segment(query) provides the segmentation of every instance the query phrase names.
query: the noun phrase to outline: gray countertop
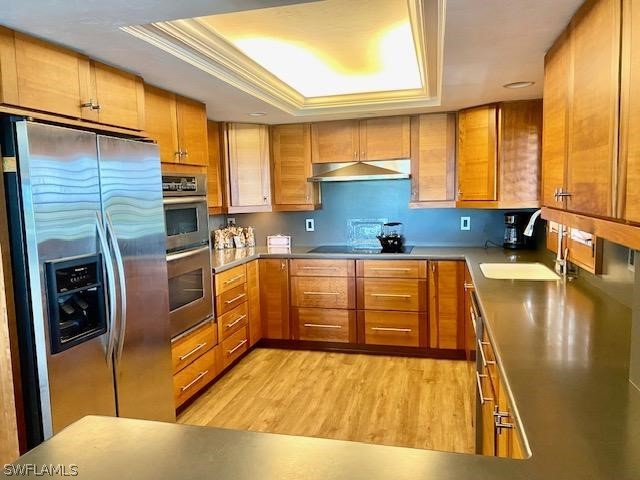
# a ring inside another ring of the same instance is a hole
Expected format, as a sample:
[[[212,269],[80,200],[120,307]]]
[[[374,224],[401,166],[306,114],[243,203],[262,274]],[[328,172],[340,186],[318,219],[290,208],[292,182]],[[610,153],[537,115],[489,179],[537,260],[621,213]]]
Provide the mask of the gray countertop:
[[[571,479],[640,480],[640,393],[628,381],[631,310],[582,280],[568,283],[484,279],[479,267],[482,262],[511,261],[538,261],[541,255],[535,252],[513,253],[498,249],[417,247],[408,255],[390,255],[391,258],[467,259],[478,297],[512,400],[532,454],[526,461],[300,437],[177,425],[103,417],[86,417],[24,456],[18,463],[77,463],[81,478],[171,479],[175,478],[260,479],[420,479]],[[259,249],[246,249],[242,258],[235,258],[238,252],[212,253],[214,272],[260,257],[353,258],[357,255],[309,254],[306,248],[295,249],[290,254],[274,255]]]

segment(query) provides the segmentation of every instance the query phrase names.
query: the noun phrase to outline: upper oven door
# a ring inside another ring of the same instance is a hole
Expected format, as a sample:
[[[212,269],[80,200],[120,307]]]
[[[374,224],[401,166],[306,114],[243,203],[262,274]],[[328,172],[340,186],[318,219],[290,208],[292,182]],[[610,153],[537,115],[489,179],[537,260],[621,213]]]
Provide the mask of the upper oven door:
[[[167,233],[166,242],[167,251],[171,251],[204,244],[208,242],[209,233],[208,224],[208,215],[206,198],[200,197],[170,197],[164,199],[164,207],[166,230]]]
[[[197,249],[167,255],[167,262],[171,336],[173,337],[187,330],[192,326],[213,315],[212,280],[212,273],[210,263],[210,253],[208,245]]]

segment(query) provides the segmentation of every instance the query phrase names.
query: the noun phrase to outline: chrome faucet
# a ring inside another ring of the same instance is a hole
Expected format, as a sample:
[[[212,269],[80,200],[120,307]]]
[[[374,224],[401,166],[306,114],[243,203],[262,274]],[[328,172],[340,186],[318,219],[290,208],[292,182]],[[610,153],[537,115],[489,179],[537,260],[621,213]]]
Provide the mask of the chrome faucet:
[[[563,240],[567,227],[562,224],[558,224],[557,251],[555,262],[555,269],[556,273],[566,279],[573,276],[569,270],[570,263],[567,261],[568,255],[568,248],[563,248]],[[540,209],[533,213],[524,231],[524,235],[531,237],[533,234],[534,227],[536,220],[540,217],[542,210]]]

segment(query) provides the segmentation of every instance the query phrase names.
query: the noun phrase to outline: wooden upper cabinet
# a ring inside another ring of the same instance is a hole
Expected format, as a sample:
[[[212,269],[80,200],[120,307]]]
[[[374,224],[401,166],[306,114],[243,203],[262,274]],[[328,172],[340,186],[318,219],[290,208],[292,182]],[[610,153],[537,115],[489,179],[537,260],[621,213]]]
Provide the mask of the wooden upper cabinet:
[[[145,85],[144,92],[145,100],[146,122],[146,131],[149,137],[157,142],[160,150],[160,154],[161,162],[168,163],[179,163],[179,153],[177,127],[177,120],[175,94],[149,85]]]
[[[545,56],[543,111],[542,173],[542,204],[548,207],[563,208],[563,199],[556,194],[564,188],[567,156],[567,131],[570,87],[571,57],[571,52],[568,34],[564,32]]]
[[[360,121],[359,144],[360,148],[359,159],[362,161],[386,160],[393,159],[406,159],[410,157],[410,117],[406,116],[394,116],[368,119]]]
[[[465,349],[464,325],[464,292],[463,288],[465,272],[465,263],[460,261],[430,261],[428,274],[429,282],[429,347],[440,349]]]
[[[17,73],[16,68],[16,58],[14,32],[7,28],[0,26],[0,103],[14,105],[19,105]]]
[[[542,128],[542,100],[526,100],[501,103],[499,107],[499,138],[498,142],[499,150],[498,156],[499,172],[498,178],[499,190],[498,198],[501,203],[508,203],[516,206],[520,203],[535,206],[540,198],[541,152]]]
[[[268,129],[267,125],[247,124],[236,124],[227,124],[228,165],[230,188],[230,212],[257,211],[271,211],[270,171],[269,166],[269,140]]]
[[[345,120],[343,121],[319,122],[311,125],[312,163],[349,162],[359,160],[359,124],[358,120]]]
[[[309,124],[291,124],[287,125],[278,125],[271,128],[271,142],[274,206],[281,210],[305,210],[314,209],[319,202],[319,190],[318,185],[307,180],[312,175],[311,154],[311,128]]]
[[[145,125],[144,92],[143,80],[137,76],[100,63],[91,61],[92,70],[91,77],[94,94],[89,97],[97,102],[99,109],[83,109],[83,118],[105,124],[136,130],[143,130]],[[97,118],[92,117],[93,112],[97,112]]]
[[[620,0],[589,1],[583,5],[572,21],[571,32],[573,59],[572,89],[569,128],[569,148],[567,174],[567,209],[574,212],[604,217],[614,217],[614,194],[617,152],[619,83],[620,39],[621,19]]]
[[[458,118],[458,199],[469,201],[497,201],[497,111],[496,106],[490,105],[460,111]]]
[[[209,213],[213,214],[222,213],[224,206],[224,178],[221,151],[220,130],[222,126],[219,122],[208,121],[207,125],[208,141],[207,187],[207,202]]]
[[[455,200],[455,168],[456,122],[454,113],[439,113],[415,116],[411,120],[412,158],[412,190],[410,207],[442,206],[442,202],[451,202],[452,207]]]
[[[80,118],[82,114],[81,104],[86,102],[81,97],[80,75],[81,64],[85,64],[84,68],[88,72],[89,60],[76,53],[28,36],[15,32],[15,66],[17,74],[18,101],[17,106],[76,118]],[[86,76],[82,79],[86,81],[90,78]]]
[[[207,122],[206,109],[205,105],[197,101],[183,97],[176,96],[176,101],[178,133],[178,142],[181,153],[181,158],[180,163],[198,166],[206,166],[208,161]]]
[[[618,216],[630,222],[640,223],[640,76],[640,5],[629,0],[625,0],[623,4],[624,8],[623,15],[622,67],[621,100],[621,109],[620,180],[618,188]]]

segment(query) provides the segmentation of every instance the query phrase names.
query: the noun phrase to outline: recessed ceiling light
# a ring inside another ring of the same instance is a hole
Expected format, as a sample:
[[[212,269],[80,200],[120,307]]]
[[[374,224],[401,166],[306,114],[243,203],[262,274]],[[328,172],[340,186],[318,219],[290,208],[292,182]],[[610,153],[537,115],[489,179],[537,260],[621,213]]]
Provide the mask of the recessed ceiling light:
[[[514,82],[503,85],[504,88],[516,89],[521,88],[525,88],[534,85],[535,82],[531,81],[516,81],[518,82]]]
[[[267,114],[264,112],[252,112],[248,114],[249,116],[256,117],[264,116]]]

